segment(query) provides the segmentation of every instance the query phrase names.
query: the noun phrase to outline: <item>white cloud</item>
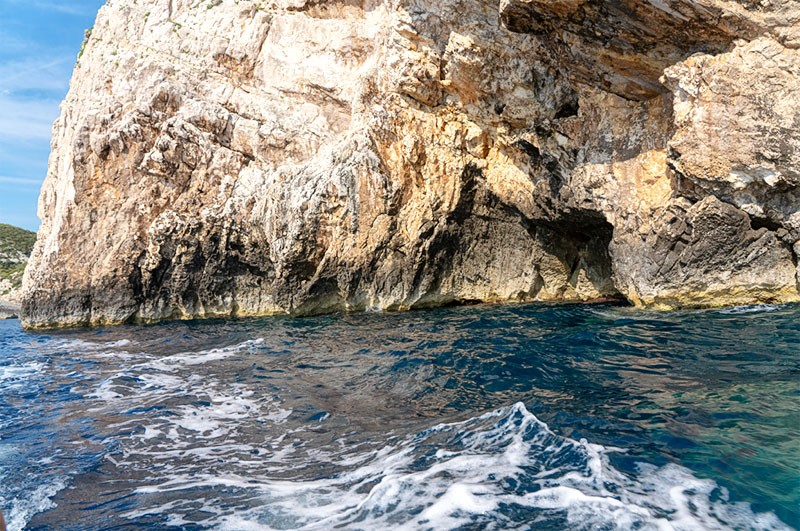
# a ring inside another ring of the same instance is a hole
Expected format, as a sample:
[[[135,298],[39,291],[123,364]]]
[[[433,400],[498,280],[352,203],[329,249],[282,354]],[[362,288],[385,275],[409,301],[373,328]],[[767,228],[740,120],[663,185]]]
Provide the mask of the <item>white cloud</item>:
[[[24,100],[5,95],[0,95],[0,139],[32,139],[49,140],[51,136],[51,127],[59,113],[60,100]]]
[[[16,185],[19,187],[28,188],[34,188],[38,189],[43,184],[43,179],[36,179],[4,176],[0,176],[0,184],[7,185],[5,184]]]
[[[52,124],[59,114],[59,104],[68,88],[68,81],[75,60],[71,56],[58,56],[28,57],[0,63],[0,140],[27,140],[50,141]]]
[[[34,48],[36,45],[29,40],[21,38],[11,33],[5,28],[0,27],[0,47],[6,54],[27,52]]]
[[[0,172],[7,176],[43,177],[47,173],[48,159],[50,151],[50,141],[45,141],[41,139],[11,139],[5,138],[0,140]]]
[[[68,85],[68,80],[76,58],[69,56],[60,57],[31,57],[15,61],[0,63],[0,93],[11,93],[22,90],[49,91],[66,92]]]
[[[5,0],[16,5],[22,4],[39,10],[77,16],[91,16],[96,14],[96,8],[72,0],[55,1],[47,0]]]

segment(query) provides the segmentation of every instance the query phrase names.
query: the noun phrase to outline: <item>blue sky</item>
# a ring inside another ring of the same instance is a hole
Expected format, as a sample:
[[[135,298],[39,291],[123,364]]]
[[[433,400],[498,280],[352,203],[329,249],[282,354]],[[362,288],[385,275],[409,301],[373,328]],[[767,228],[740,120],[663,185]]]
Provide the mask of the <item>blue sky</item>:
[[[50,146],[50,129],[59,112],[58,106],[68,90],[69,81],[83,38],[84,30],[92,26],[97,12],[105,0],[0,0],[0,223],[8,223],[36,231],[39,225],[36,210],[39,189],[45,177]]]

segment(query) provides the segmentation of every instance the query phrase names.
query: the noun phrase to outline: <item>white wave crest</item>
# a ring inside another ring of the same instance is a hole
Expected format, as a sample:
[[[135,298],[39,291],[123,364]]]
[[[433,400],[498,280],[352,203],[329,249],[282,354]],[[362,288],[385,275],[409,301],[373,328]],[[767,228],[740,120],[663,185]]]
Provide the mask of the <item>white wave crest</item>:
[[[778,311],[782,309],[782,307],[778,305],[764,304],[759,304],[755,305],[735,306],[734,307],[724,308],[717,311],[722,314],[734,315],[754,313],[766,313]]]
[[[755,514],[748,504],[729,502],[727,492],[713,481],[695,477],[690,470],[673,464],[660,467],[641,465],[635,473],[626,474],[610,465],[609,454],[618,450],[558,436],[519,403],[460,423],[442,424],[369,454],[355,469],[322,479],[293,481],[231,475],[193,474],[148,487],[140,492],[170,492],[208,488],[242,489],[255,501],[248,510],[227,511],[217,506],[212,524],[223,530],[260,529],[366,529],[431,530],[465,528],[475,529],[666,530],[680,531],[746,529],[759,530],[790,530],[772,514]],[[171,506],[172,516],[180,513],[180,506]]]
[[[19,531],[25,528],[32,517],[37,514],[55,506],[51,498],[66,487],[66,480],[63,478],[56,478],[25,492],[6,503],[5,500],[0,499],[0,505],[11,508],[6,515],[6,523],[8,531]]]

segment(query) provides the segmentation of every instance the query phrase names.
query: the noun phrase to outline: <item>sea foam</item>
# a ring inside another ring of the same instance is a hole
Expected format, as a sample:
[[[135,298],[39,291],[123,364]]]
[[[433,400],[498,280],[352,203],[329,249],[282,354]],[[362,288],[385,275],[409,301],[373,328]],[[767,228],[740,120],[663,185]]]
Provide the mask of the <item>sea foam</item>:
[[[774,515],[754,513],[748,504],[729,502],[727,492],[712,480],[697,478],[688,469],[672,464],[660,467],[644,464],[628,474],[613,467],[609,458],[617,449],[557,436],[520,403],[458,423],[440,424],[363,456],[357,466],[327,478],[308,480],[269,479],[269,469],[253,475],[188,474],[139,491],[149,493],[222,488],[248,491],[251,508],[226,511],[224,507],[213,508],[212,525],[225,530],[256,529],[366,529],[433,530],[464,528],[485,529],[560,529],[673,530],[677,531],[746,529],[761,530],[788,530]],[[171,504],[170,515],[180,514],[181,504]]]

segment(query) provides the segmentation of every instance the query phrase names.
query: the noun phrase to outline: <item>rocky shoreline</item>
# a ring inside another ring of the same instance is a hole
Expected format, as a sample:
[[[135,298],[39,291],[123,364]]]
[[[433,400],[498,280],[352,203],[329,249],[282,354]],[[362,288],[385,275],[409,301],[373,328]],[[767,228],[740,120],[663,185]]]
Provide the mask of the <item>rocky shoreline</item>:
[[[42,227],[24,282],[22,321],[26,327],[66,326],[200,317],[319,313],[373,309],[398,310],[477,301],[579,301],[619,296],[638,306],[660,309],[800,301],[800,6],[797,1],[753,3],[747,0],[670,0],[663,2],[568,0],[454,0],[232,1],[204,5],[156,0],[133,4],[110,0],[99,13],[56,123],[49,172],[40,197]]]
[[[19,304],[13,303],[8,301],[0,300],[0,320],[14,319],[19,317],[20,308]]]

